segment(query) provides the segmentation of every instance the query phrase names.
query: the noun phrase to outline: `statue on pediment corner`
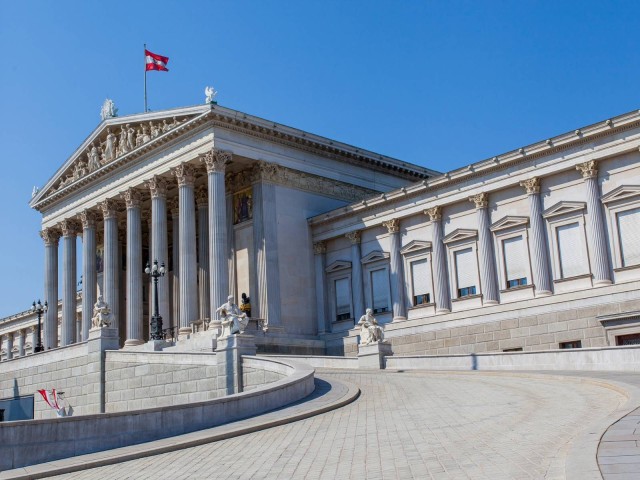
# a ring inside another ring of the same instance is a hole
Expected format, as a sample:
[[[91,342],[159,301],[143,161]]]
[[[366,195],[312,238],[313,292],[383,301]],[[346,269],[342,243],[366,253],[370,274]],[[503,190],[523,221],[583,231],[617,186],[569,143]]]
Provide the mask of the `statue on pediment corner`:
[[[107,98],[104,102],[102,106],[100,116],[103,121],[109,118],[117,117],[117,108],[112,100]]]
[[[212,86],[209,86],[205,87],[205,96],[206,96],[205,100],[205,104],[216,104],[215,98],[218,93]]]

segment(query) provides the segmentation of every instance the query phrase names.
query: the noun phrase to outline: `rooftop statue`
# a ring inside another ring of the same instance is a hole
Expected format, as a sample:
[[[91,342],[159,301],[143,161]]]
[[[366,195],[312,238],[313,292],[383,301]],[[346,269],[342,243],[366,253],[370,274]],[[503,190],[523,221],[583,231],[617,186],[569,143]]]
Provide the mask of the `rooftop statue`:
[[[205,104],[216,103],[215,98],[218,92],[211,86],[207,86],[205,89],[205,96],[206,94]]]
[[[102,106],[100,116],[103,121],[109,118],[117,117],[117,113],[118,109],[115,106],[114,102],[110,99],[106,98]]]

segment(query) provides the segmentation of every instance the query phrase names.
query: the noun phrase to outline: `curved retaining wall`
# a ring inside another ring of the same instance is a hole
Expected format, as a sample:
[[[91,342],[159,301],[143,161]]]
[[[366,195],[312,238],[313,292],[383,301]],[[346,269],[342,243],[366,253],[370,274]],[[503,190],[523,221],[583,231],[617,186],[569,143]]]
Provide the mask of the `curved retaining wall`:
[[[321,356],[299,355],[263,355],[263,357],[276,360],[291,361],[296,361],[303,362],[315,368],[342,369],[358,369],[358,357],[330,356]]]
[[[0,471],[108,449],[141,443],[212,427],[269,411],[304,398],[314,391],[314,370],[310,366],[292,361],[259,357],[243,357],[243,364],[249,368],[286,376],[277,381],[257,387],[252,390],[207,401],[133,411],[51,419],[9,422],[0,425],[0,443],[2,450],[0,457]]]

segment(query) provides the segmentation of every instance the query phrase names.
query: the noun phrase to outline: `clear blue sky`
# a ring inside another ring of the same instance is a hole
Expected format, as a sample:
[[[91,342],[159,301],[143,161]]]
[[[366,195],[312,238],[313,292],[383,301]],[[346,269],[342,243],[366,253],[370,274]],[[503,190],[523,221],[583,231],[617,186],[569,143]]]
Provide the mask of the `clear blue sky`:
[[[218,1],[88,2],[0,1],[0,94],[2,174],[0,178],[0,318],[24,309],[43,293],[44,249],[39,235],[39,214],[27,206],[33,185],[42,186],[99,122],[100,106],[106,97],[112,98],[123,115],[143,110],[143,42],[154,52],[170,57],[170,73],[149,73],[149,107],[155,110],[203,103],[203,88],[211,83],[219,92],[219,104],[436,169],[446,171],[640,107],[640,84],[640,2],[428,1]]]

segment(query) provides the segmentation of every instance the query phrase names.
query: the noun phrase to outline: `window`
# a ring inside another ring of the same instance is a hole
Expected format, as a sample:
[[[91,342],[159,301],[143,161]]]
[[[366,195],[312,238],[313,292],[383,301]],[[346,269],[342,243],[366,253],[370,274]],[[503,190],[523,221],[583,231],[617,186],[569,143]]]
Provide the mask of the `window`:
[[[619,335],[615,337],[616,342],[616,346],[639,345],[640,345],[640,334],[636,333],[637,334]]]
[[[350,282],[348,278],[341,278],[334,281],[335,295],[336,321],[345,320],[351,318],[351,308]]]
[[[582,243],[580,232],[580,226],[579,222],[575,222],[559,226],[556,229],[561,278],[568,278],[588,273],[588,263],[586,258],[583,254]]]
[[[476,276],[476,264],[472,248],[468,248],[461,250],[454,252],[456,273],[458,298],[477,294],[475,282]]]
[[[562,349],[567,349],[582,348],[580,339],[576,341],[572,341],[562,342],[559,344],[559,348]]]
[[[527,285],[527,264],[526,266],[527,257],[525,252],[524,241],[522,235],[509,238],[502,241],[504,260],[506,275],[506,289]]]
[[[430,303],[429,284],[430,271],[427,259],[426,258],[411,262],[410,266],[412,286],[412,297],[414,306],[427,304]]]
[[[517,347],[513,348],[508,348],[503,350],[503,352],[518,352],[523,351],[523,348],[521,347]]]
[[[370,271],[370,280],[371,290],[372,306],[374,314],[377,313],[382,313],[389,310],[389,301],[388,297],[389,287],[389,278],[387,268],[381,269]]]
[[[619,243],[622,261],[622,267],[626,267],[640,264],[640,208],[633,209],[620,212],[616,214],[619,238]]]

